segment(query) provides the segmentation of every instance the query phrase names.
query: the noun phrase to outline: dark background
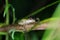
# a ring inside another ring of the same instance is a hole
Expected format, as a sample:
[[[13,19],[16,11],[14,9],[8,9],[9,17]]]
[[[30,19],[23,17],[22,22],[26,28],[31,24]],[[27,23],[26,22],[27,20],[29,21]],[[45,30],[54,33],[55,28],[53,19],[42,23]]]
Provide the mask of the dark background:
[[[13,5],[13,7],[17,10],[15,11],[16,13],[17,20],[22,18],[29,14],[42,7],[46,5],[54,2],[58,0],[9,0],[9,3]],[[54,5],[44,10],[37,14],[31,17],[35,18],[38,17],[39,17],[41,21],[42,20],[43,20],[47,18],[51,17],[57,5],[57,4]],[[0,0],[0,22],[4,22],[5,17],[4,19],[3,17],[3,14],[4,10],[5,0]],[[10,15],[12,15],[11,13]],[[12,19],[12,18],[11,17],[11,19]]]

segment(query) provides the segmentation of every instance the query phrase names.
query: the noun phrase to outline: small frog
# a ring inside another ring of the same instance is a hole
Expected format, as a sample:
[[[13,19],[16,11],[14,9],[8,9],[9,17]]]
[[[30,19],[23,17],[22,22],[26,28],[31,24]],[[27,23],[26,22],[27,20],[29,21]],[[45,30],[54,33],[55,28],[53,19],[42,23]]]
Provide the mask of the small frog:
[[[37,21],[39,21],[39,18],[36,18],[36,20],[32,18],[29,18],[29,19],[22,19],[20,22],[18,22],[18,25],[15,26],[14,25],[12,26],[13,28],[12,28],[8,31],[9,34],[11,33],[11,37],[14,40],[14,34],[16,32],[17,29],[21,30],[21,27],[22,27],[22,30],[27,31],[25,30],[25,25],[34,24],[37,23]],[[18,29],[17,26],[19,26]],[[19,26],[20,25],[20,26]],[[14,27],[13,26],[14,26]],[[23,26],[24,26],[24,27]],[[20,28],[19,27],[20,27]]]
[[[34,18],[31,18],[27,19],[23,19],[19,22],[17,23],[20,25],[32,24],[37,23],[38,20],[39,22],[39,18],[33,19]]]

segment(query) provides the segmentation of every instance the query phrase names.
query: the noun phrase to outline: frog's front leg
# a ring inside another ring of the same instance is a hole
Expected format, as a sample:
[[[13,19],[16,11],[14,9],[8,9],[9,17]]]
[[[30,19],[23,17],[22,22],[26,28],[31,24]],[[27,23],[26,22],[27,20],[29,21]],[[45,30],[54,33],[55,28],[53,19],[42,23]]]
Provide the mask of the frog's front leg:
[[[15,29],[11,29],[7,32],[9,33],[11,38],[14,40],[14,34],[16,30]]]

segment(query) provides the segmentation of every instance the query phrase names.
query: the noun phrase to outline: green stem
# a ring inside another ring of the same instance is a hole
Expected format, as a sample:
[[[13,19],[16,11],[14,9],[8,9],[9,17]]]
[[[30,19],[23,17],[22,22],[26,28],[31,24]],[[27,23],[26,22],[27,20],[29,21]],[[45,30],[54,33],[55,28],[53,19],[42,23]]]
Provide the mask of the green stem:
[[[16,19],[15,14],[15,10],[12,6],[13,16],[13,22],[12,23],[14,24]]]
[[[6,5],[8,5],[8,0],[6,0]]]
[[[12,24],[14,24],[16,19],[15,14],[15,8],[10,4],[9,3],[9,7],[11,7],[13,15],[13,20]]]
[[[7,9],[6,14],[6,23],[8,26],[9,22],[9,14],[8,7],[9,9],[8,0],[6,0],[6,11]]]

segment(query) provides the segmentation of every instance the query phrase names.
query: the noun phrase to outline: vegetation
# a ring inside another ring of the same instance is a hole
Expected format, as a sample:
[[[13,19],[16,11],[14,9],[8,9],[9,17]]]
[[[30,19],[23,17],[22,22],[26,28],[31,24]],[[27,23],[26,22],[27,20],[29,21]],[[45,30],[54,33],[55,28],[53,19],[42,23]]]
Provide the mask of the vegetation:
[[[60,33],[59,30],[59,25],[58,27],[59,23],[58,25],[60,18],[59,19],[60,15],[60,2],[59,4],[60,1],[59,0],[55,2],[47,5],[45,6],[40,9],[39,9],[34,12],[33,12],[21,19],[18,20],[20,21],[25,18],[29,18],[27,17],[35,15],[38,13],[49,7],[58,3],[58,5],[54,13],[51,18],[44,20],[40,22],[38,22],[38,24],[34,25],[28,32],[33,30],[35,28],[39,28],[37,26],[40,24],[41,25],[48,23],[46,26],[46,30],[44,34],[42,39],[40,40],[60,40],[59,36],[60,38],[59,33]],[[11,34],[11,35],[8,35],[8,31],[7,33],[5,32],[0,32],[0,35],[6,35],[6,40],[33,40],[38,40],[36,35],[34,33],[34,37],[33,35],[32,39],[30,39],[30,38],[27,32],[25,31],[21,32],[14,30],[13,31],[12,29],[12,33],[10,32]],[[9,5],[8,0],[4,0],[6,1],[6,4],[3,16],[7,18],[6,19],[4,23],[0,23],[0,27],[3,27],[7,25],[11,25],[9,23],[9,9],[11,6],[13,13],[13,20],[12,24],[15,24],[16,17],[15,16],[15,11],[14,7],[10,4]],[[2,37],[0,37],[0,40],[1,40]],[[10,31],[11,31],[11,30],[8,30]],[[58,16],[57,17],[57,15],[58,15]],[[51,27],[51,25],[52,25],[52,26]],[[44,25],[44,27],[45,27],[45,26]],[[58,30],[57,31],[57,29],[58,29]],[[17,34],[18,34],[18,35],[17,36]]]

